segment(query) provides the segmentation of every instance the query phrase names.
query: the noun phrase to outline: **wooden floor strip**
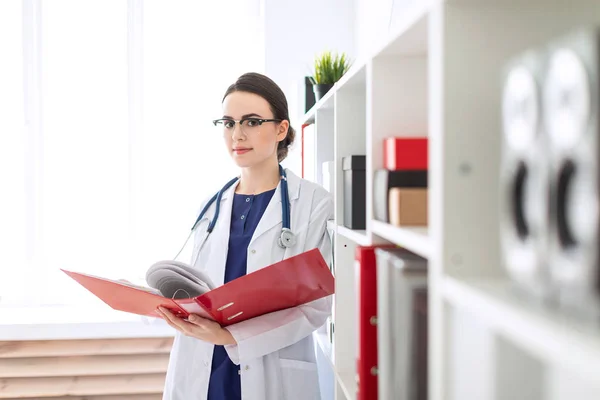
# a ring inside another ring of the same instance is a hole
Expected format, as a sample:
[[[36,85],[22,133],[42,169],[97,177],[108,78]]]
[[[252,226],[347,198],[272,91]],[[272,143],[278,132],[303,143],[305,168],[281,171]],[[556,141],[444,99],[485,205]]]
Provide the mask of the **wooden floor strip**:
[[[129,355],[94,356],[74,356],[31,358],[0,359],[0,378],[56,377],[61,376],[83,376],[133,374],[166,373],[168,364],[169,354],[131,354]]]
[[[129,394],[157,394],[163,391],[165,378],[165,374],[147,374],[142,375],[101,376],[85,377],[28,378],[6,378],[0,379],[0,399],[25,398],[45,399],[49,397],[70,396],[78,396],[83,397],[107,395],[121,395],[119,399]]]
[[[167,353],[170,351],[173,341],[173,337],[166,337],[163,338],[108,339],[64,340],[40,341],[0,341],[0,358],[14,358],[21,357],[25,358],[34,357],[42,357],[88,355],[144,354]]]
[[[47,397],[43,398],[35,397],[36,400],[162,400],[162,393],[156,394],[141,394],[127,395],[89,396],[79,396],[57,397]],[[5,400],[30,400],[34,398],[13,397],[15,398],[2,399]]]

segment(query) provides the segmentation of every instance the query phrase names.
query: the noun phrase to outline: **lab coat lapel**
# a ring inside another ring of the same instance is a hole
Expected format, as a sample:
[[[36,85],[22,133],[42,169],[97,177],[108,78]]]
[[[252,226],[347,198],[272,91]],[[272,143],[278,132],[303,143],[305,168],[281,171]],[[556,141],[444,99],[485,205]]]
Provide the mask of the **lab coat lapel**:
[[[218,218],[217,223],[211,235],[216,240],[211,246],[211,257],[210,261],[212,265],[210,267],[214,272],[211,278],[216,287],[223,285],[228,251],[232,210],[234,196],[233,194],[238,184],[236,183],[224,193],[221,199],[221,205]]]
[[[253,236],[251,240],[250,245],[271,229],[278,225],[281,230],[283,219],[282,221],[281,182],[277,187],[265,211],[256,228]],[[292,214],[291,210],[295,201],[299,195],[299,178],[286,169],[288,187],[288,191],[290,198],[290,214]],[[291,220],[292,231],[295,221]]]

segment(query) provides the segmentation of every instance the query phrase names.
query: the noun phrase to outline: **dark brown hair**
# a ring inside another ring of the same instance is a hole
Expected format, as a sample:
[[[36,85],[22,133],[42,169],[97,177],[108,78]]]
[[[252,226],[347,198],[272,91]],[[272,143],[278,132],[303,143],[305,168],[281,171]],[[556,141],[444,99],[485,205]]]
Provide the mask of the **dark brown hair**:
[[[229,86],[223,98],[223,101],[230,94],[237,91],[249,92],[260,96],[268,102],[275,119],[285,120],[289,120],[288,104],[285,95],[279,86],[273,80],[266,76],[258,73],[245,73],[238,78],[235,83]],[[277,150],[278,161],[280,162],[287,157],[289,147],[293,143],[295,136],[295,131],[290,124],[286,138],[279,142]]]

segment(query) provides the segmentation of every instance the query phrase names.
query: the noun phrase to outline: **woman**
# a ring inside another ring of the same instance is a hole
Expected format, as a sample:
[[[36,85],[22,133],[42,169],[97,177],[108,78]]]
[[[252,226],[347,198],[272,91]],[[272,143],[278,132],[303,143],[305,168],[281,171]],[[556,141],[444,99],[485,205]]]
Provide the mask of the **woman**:
[[[331,254],[331,245],[326,227],[327,221],[333,218],[333,200],[322,187],[298,177],[288,170],[281,172],[279,164],[286,156],[296,134],[290,125],[286,98],[282,91],[270,78],[255,73],[243,75],[228,88],[223,99],[223,117],[213,122],[222,134],[229,153],[241,170],[239,179],[223,193],[219,215],[214,229],[205,241],[205,234],[215,212],[215,201],[196,226],[193,265],[205,271],[217,286],[287,258],[318,247],[327,261]],[[320,399],[312,332],[324,324],[331,311],[331,298],[327,297],[301,306],[268,314],[224,328],[212,321],[194,315],[186,321],[175,317],[165,309],[161,310],[166,321],[177,331],[169,363],[164,398],[170,400],[296,400]],[[295,242],[290,248],[277,245],[282,231],[281,174],[287,176],[292,231],[295,235]]]

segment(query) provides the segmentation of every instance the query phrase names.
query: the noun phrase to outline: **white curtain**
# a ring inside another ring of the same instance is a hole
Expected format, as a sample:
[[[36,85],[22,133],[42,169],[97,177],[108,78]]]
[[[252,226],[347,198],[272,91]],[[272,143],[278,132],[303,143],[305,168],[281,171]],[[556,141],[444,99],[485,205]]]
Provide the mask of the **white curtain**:
[[[202,200],[238,172],[226,152],[221,136],[212,129],[211,120],[220,117],[222,96],[228,85],[246,71],[264,71],[264,44],[259,0],[230,0],[217,2],[152,0],[22,0],[0,1],[0,196],[0,305],[62,304],[95,300],[59,271],[60,267],[109,277],[141,280],[147,267],[155,261],[174,257],[188,234]]]

